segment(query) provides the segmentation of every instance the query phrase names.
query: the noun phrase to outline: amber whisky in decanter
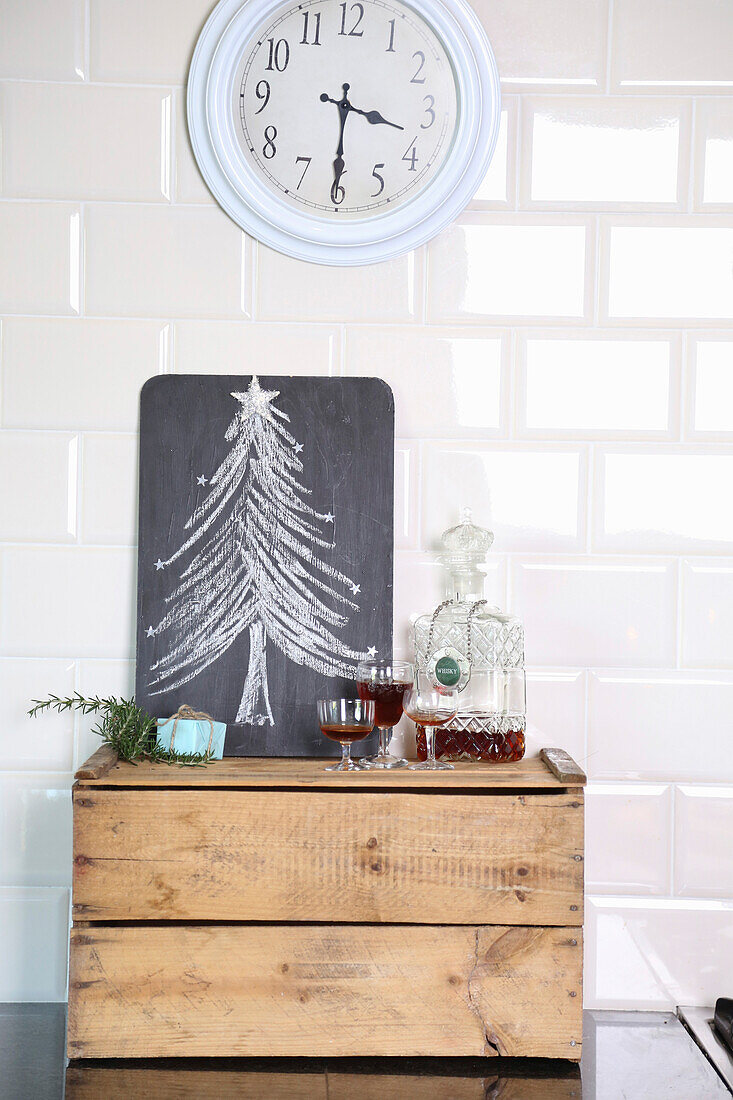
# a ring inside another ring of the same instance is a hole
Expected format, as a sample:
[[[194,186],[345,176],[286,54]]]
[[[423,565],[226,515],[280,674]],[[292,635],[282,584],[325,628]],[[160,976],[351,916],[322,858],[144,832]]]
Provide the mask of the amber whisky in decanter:
[[[484,597],[485,559],[493,541],[493,533],[472,523],[470,512],[465,509],[459,525],[444,532],[442,537],[443,551],[439,558],[446,572],[445,600],[432,611],[417,616],[412,623],[415,663],[418,668],[425,669],[439,682],[459,687],[459,709],[454,719],[435,731],[435,757],[450,761],[477,760],[496,762],[518,761],[524,756],[526,720],[524,656],[524,633],[521,621],[488,604]],[[417,748],[419,760],[426,759],[425,731],[417,728]]]

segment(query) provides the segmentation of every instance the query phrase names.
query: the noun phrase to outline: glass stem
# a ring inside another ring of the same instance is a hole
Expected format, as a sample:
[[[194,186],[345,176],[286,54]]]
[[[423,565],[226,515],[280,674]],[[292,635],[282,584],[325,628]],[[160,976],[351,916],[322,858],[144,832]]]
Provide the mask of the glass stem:
[[[351,761],[350,754],[351,745],[350,742],[341,742],[342,754],[341,766],[347,771]]]
[[[391,731],[391,727],[379,727],[379,737],[380,743],[379,752],[379,756],[383,758],[388,755],[388,735]]]
[[[431,725],[427,725],[424,727],[425,731],[427,752],[427,760],[431,763],[435,762],[435,727]]]

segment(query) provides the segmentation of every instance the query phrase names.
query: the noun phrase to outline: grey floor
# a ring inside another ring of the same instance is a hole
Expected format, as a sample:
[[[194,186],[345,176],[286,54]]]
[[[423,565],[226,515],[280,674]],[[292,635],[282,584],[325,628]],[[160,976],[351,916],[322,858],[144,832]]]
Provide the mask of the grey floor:
[[[6,1004],[0,1006],[0,1097],[4,1100],[58,1100],[63,1097],[131,1098],[146,1095],[158,1100],[166,1098],[237,1097],[272,1099],[272,1073],[291,1085],[281,1094],[304,1100],[327,1097],[331,1092],[324,1080],[350,1072],[371,1080],[364,1089],[351,1087],[351,1095],[379,1096],[379,1084],[373,1077],[389,1077],[389,1098],[400,1095],[399,1077],[405,1077],[404,1100],[455,1100],[456,1096],[490,1100],[504,1096],[517,1100],[551,1097],[572,1100],[711,1100],[731,1095],[675,1015],[655,1013],[586,1012],[581,1072],[571,1063],[538,1060],[458,1059],[381,1060],[373,1059],[318,1061],[292,1060],[217,1062],[76,1062],[67,1069],[64,1053],[65,1005]]]

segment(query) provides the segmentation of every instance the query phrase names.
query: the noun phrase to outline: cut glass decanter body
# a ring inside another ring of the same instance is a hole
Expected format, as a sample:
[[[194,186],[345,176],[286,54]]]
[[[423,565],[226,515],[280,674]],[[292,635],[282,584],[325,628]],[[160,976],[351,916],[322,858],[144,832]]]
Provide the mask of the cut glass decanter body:
[[[459,693],[459,712],[446,726],[435,729],[435,756],[447,760],[517,761],[524,756],[526,719],[524,656],[524,631],[521,621],[488,604],[484,599],[485,559],[493,541],[493,533],[472,524],[470,513],[466,510],[459,525],[446,531],[441,538],[444,549],[439,559],[446,570],[445,601],[435,611],[417,616],[412,623],[415,661],[418,668],[425,669],[443,652],[457,661],[462,673],[459,685],[469,676]],[[424,730],[417,728],[418,759],[426,759],[426,744]]]

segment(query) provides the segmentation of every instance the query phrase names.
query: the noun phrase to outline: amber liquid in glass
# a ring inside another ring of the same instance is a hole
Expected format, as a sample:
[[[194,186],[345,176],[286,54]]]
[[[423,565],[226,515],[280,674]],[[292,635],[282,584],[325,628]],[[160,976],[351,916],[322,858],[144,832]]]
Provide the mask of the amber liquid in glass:
[[[516,762],[523,758],[525,751],[525,735],[523,718],[513,722],[491,715],[477,714],[473,720],[459,723],[454,719],[435,729],[435,757],[446,761],[477,760],[497,763]],[[424,729],[418,725],[416,732],[417,759],[424,761],[428,756]],[[502,724],[513,728],[501,729]]]
[[[331,740],[341,743],[354,743],[367,737],[371,732],[371,727],[367,727],[363,725],[332,725],[328,724],[320,727],[323,734]]]
[[[391,682],[385,682],[357,681],[357,689],[360,698],[364,700],[373,700],[375,704],[375,725],[383,728],[395,726],[402,716],[403,710],[403,699],[412,684],[399,681]]]

